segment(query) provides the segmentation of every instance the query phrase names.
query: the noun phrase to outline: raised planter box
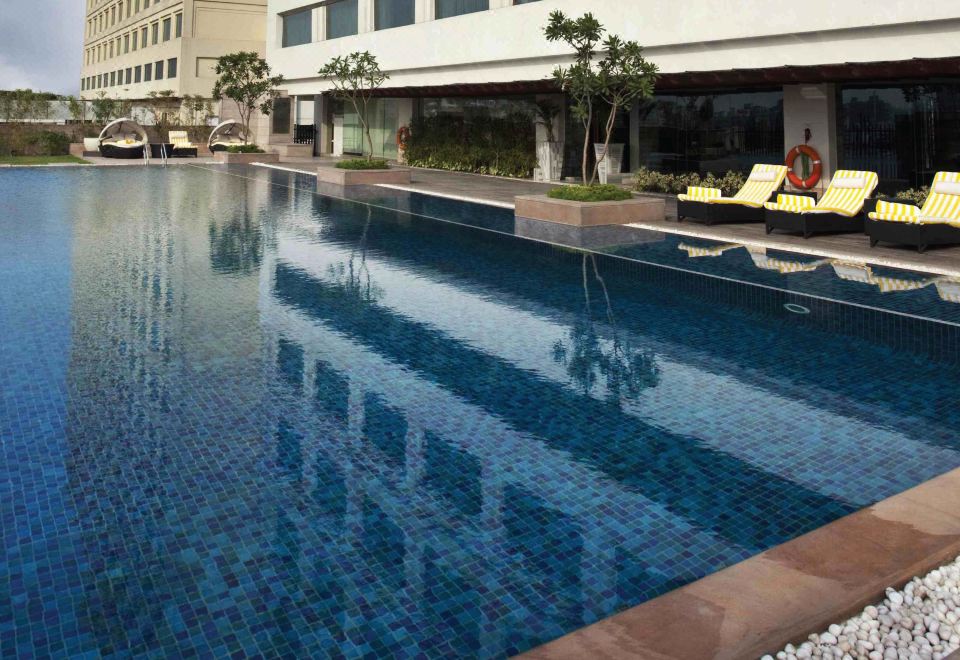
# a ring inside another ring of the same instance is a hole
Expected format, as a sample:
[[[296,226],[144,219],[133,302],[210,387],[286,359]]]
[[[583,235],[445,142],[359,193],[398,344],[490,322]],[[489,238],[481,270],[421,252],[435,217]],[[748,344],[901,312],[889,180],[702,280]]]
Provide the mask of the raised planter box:
[[[665,219],[665,203],[662,199],[638,197],[629,200],[604,202],[581,202],[553,199],[543,195],[515,197],[515,217],[526,218],[581,227],[628,224],[638,222],[660,221]]]
[[[318,182],[342,186],[387,184],[394,185],[402,185],[411,183],[411,171],[408,169],[392,168],[384,170],[348,170],[325,166],[318,168],[317,173]]]
[[[273,153],[231,153],[223,151],[217,151],[215,154],[215,161],[226,164],[238,164],[269,163],[274,164],[280,162],[280,158],[279,154]]]

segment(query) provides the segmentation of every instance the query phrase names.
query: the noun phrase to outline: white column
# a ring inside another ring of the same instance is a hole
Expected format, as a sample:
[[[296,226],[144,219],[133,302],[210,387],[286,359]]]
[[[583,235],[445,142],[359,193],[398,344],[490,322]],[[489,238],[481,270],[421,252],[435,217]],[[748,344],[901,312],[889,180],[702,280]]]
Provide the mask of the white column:
[[[374,0],[358,0],[358,33],[361,34],[375,31],[375,23]]]
[[[784,155],[795,146],[804,144],[805,139],[804,135],[805,129],[810,129],[812,135],[809,145],[820,154],[823,168],[823,177],[817,187],[821,191],[825,189],[837,168],[838,153],[837,144],[837,109],[836,88],[835,84],[818,84],[816,85],[789,85],[783,87],[784,113]]]
[[[313,37],[312,41],[316,42],[326,40],[326,11],[324,7],[318,7],[313,10]]]
[[[415,22],[420,23],[435,20],[435,0],[415,0]]]
[[[513,0],[489,0],[489,7],[491,10],[500,8],[509,7],[513,5]]]

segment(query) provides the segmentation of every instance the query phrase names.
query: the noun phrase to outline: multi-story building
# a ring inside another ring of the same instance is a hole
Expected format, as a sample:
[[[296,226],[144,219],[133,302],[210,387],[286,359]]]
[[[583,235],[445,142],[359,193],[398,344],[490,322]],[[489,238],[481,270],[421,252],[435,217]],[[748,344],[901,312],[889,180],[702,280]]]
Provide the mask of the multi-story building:
[[[788,149],[807,140],[822,156],[826,178],[838,168],[876,169],[884,182],[898,187],[928,182],[934,170],[960,166],[960,1],[921,5],[903,0],[808,0],[802,3],[772,3],[766,0],[720,3],[703,0],[476,0],[269,0],[267,54],[272,67],[287,78],[286,91],[296,99],[294,121],[319,127],[319,152],[359,146],[348,111],[326,99],[331,84],[317,77],[316,70],[333,56],[358,51],[371,51],[391,77],[372,116],[379,138],[376,150],[389,157],[395,153],[394,132],[417,114],[501,112],[530,107],[539,96],[557,93],[549,77],[554,66],[570,61],[569,48],[546,41],[542,33],[551,11],[560,10],[574,17],[590,10],[613,33],[641,43],[662,72],[655,100],[636,107],[618,120],[615,139],[628,145],[625,167],[647,166],[666,171],[720,171],[749,168],[755,162],[781,162]],[[566,144],[565,175],[577,170],[576,147],[584,132],[567,114],[562,131]]]
[[[114,98],[130,100],[146,99],[151,91],[171,90],[178,99],[188,95],[210,96],[215,79],[214,69],[217,59],[222,55],[243,50],[261,53],[265,52],[266,0],[85,0],[87,9],[85,22],[81,93],[86,98],[92,98],[102,92]]]

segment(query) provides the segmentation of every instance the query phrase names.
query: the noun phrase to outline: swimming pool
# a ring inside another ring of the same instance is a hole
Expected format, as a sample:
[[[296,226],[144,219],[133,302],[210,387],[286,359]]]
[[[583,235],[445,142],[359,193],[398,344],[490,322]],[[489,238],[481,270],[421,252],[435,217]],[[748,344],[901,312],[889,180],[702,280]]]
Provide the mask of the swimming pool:
[[[711,573],[960,465],[955,309],[929,286],[880,299],[860,283],[812,272],[799,291],[780,286],[771,271],[720,260],[700,274],[673,237],[651,236],[594,253],[525,240],[502,211],[380,191],[357,192],[373,206],[314,194],[297,174],[233,168],[215,171],[186,166],[166,169],[13,170],[0,174],[0,430],[2,434],[0,642],[21,654],[186,654],[503,656],[519,652]],[[792,314],[782,305],[799,304],[812,313]]]

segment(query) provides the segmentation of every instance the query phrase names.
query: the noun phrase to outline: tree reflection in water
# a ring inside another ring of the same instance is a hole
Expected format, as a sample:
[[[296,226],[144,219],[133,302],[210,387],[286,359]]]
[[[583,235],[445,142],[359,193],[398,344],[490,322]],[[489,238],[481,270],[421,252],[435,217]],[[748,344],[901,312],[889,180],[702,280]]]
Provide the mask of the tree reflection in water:
[[[372,283],[369,270],[366,262],[367,252],[368,234],[372,217],[372,208],[367,206],[367,216],[361,237],[352,249],[349,260],[345,263],[342,262],[328,266],[328,274],[335,285],[339,287],[351,298],[359,302],[368,303],[376,302],[382,295],[382,288]]]
[[[618,328],[605,282],[598,270],[595,254],[583,254],[582,277],[585,302],[583,314],[569,330],[569,340],[558,340],[553,347],[553,358],[555,362],[564,366],[568,374],[585,394],[591,394],[601,379],[605,382],[608,399],[620,406],[623,401],[637,398],[645,389],[654,387],[659,383],[660,371],[653,352],[634,345],[628,333],[621,334]],[[605,321],[610,337],[602,339],[595,322],[590,287],[590,275],[591,265],[594,279],[599,286],[605,311]]]
[[[211,266],[216,273],[247,275],[256,272],[261,264],[263,249],[263,240],[261,226],[251,220],[249,213],[243,213],[240,217],[235,217],[222,226],[214,222],[209,224],[210,254]]]

